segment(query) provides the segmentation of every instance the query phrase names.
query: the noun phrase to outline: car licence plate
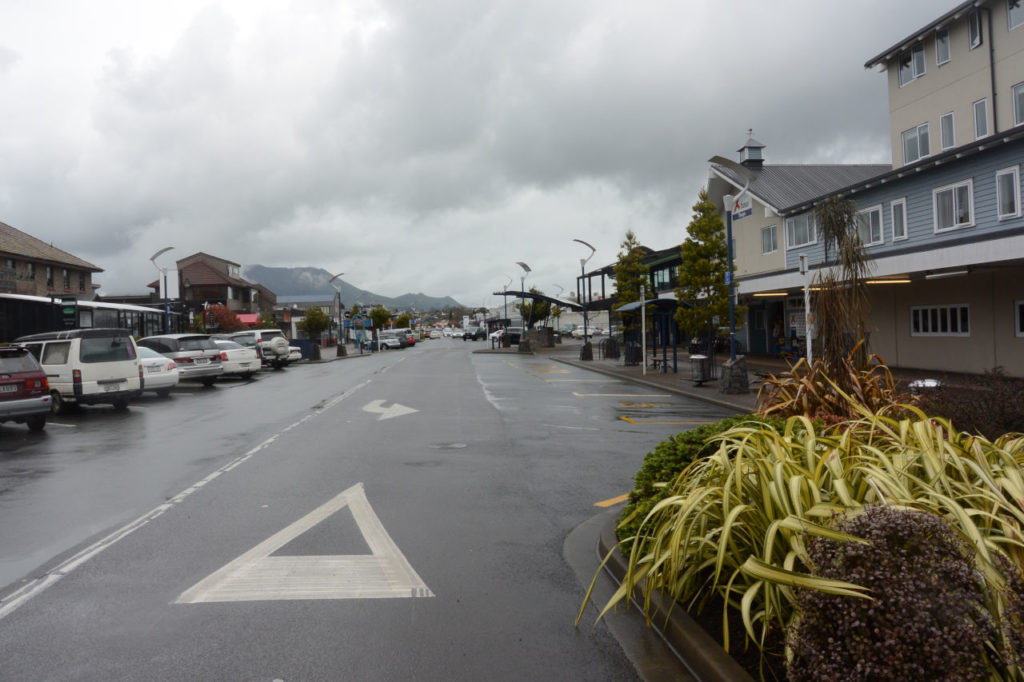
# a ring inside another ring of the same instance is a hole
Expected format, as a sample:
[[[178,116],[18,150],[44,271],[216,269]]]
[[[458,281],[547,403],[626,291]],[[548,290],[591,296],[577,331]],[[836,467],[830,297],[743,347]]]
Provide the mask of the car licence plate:
[[[154,366],[156,365],[147,367],[147,373],[156,373],[160,372],[161,368],[160,366]]]
[[[210,361],[209,358],[195,358],[194,360],[194,364],[197,365],[202,365],[209,364]]]
[[[10,393],[17,392],[18,388],[18,384],[5,384],[0,386],[0,393]]]
[[[104,384],[104,392],[114,392],[120,390],[120,384],[116,383],[111,384]]]

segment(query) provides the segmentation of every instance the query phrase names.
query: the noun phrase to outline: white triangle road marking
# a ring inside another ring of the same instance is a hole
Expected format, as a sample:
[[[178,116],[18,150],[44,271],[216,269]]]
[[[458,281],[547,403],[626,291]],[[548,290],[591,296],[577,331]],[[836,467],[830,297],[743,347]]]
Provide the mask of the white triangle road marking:
[[[358,483],[229,563],[181,594],[175,604],[277,600],[311,600],[377,598],[434,597],[433,593],[419,577],[394,543],[369,505],[362,483]],[[372,554],[324,556],[270,556],[276,551],[346,506],[349,508]]]
[[[385,400],[373,400],[362,408],[365,412],[380,414],[377,421],[380,421],[418,412],[417,409],[405,406],[398,403],[394,403],[388,407],[384,407]]]

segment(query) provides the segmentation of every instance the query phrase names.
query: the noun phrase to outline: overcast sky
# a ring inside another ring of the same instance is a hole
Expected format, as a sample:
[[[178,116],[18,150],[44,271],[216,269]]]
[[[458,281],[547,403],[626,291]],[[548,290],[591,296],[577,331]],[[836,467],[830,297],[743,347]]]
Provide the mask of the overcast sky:
[[[148,257],[165,246],[175,247],[160,263],[202,251],[246,265],[322,267],[358,287],[393,297],[410,291],[452,297],[470,306],[499,304],[489,293],[520,277],[519,260],[533,267],[525,283],[551,293],[574,289],[585,239],[598,249],[587,269],[613,261],[627,229],[657,250],[681,242],[712,154],[734,157],[752,127],[770,163],[890,162],[885,75],[862,68],[865,61],[959,3],[954,0],[773,0],[507,0],[113,1],[33,0],[0,6],[0,220],[98,265],[101,294],[142,293],[157,274]]]

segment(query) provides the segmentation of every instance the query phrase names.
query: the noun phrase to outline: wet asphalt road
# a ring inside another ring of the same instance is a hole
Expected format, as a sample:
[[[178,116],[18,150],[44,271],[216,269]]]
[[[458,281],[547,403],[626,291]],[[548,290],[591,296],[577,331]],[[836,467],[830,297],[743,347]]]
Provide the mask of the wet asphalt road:
[[[530,356],[470,354],[476,344],[433,339],[406,350],[263,373],[253,381],[179,390],[168,401],[148,397],[122,414],[102,407],[55,419],[40,438],[12,424],[0,427],[0,542],[0,650],[0,680],[252,680],[633,679],[634,670],[607,629],[571,626],[584,591],[561,556],[568,532],[601,510],[593,505],[625,493],[646,452],[667,435],[727,415],[723,410]]]

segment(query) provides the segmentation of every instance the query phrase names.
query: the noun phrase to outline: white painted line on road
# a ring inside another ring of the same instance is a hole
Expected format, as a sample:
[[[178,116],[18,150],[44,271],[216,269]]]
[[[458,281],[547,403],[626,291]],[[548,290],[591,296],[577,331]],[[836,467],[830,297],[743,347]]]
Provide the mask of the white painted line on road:
[[[547,383],[567,383],[571,382],[580,383],[622,383],[612,379],[548,379]]]
[[[373,400],[361,409],[366,412],[379,414],[377,421],[380,421],[410,414],[416,413],[420,410],[395,403],[388,407],[384,407],[385,400]]]
[[[320,408],[280,431],[178,494],[171,499],[125,525],[61,563],[46,574],[27,583],[22,588],[0,600],[0,620],[4,619],[25,603],[58,582],[80,566],[129,535],[154,520],[221,475],[235,468],[272,444],[282,435],[296,428],[370,384],[372,380],[366,380],[324,404]]]
[[[73,428],[77,428],[78,424],[70,424],[47,421],[47,427]]]
[[[585,430],[598,431],[601,430],[597,427],[590,427],[574,426],[564,425],[546,424],[542,424],[542,426],[553,428],[557,428],[573,430]]]
[[[181,594],[175,604],[253,601],[433,597],[433,593],[419,577],[392,540],[368,503],[363,484],[358,483],[232,561]],[[270,556],[276,551],[345,507],[349,508],[372,554],[323,556]]]

